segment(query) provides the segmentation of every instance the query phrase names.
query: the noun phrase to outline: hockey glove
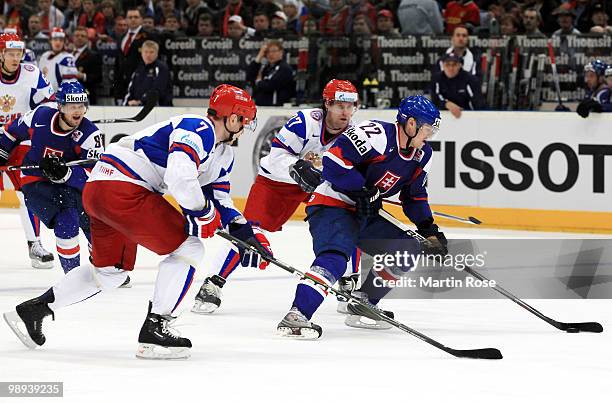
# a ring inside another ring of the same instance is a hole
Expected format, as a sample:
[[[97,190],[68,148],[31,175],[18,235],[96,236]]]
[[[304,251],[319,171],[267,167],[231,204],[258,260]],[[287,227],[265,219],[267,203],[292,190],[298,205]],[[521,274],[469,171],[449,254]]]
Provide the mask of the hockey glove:
[[[355,202],[356,213],[359,217],[366,218],[376,217],[378,215],[378,211],[382,208],[382,197],[377,187],[368,189],[366,188],[360,191],[349,192],[345,193]]]
[[[310,161],[300,159],[290,167],[290,176],[305,192],[311,193],[322,183],[322,173],[314,167],[312,162]]]
[[[596,101],[592,99],[588,99],[580,102],[577,108],[577,112],[581,117],[586,118],[588,117],[591,111],[596,112],[601,112],[602,110],[602,106]]]
[[[256,253],[250,250],[239,247],[239,251],[241,259],[241,264],[246,267],[259,267],[259,269],[263,270],[267,267],[269,263],[268,259],[273,257],[269,242],[263,233],[259,231],[255,232],[249,223],[242,224],[233,222],[229,224],[228,229],[230,234],[239,239],[254,247],[259,253]]]
[[[51,154],[46,156],[40,161],[39,166],[43,176],[53,182],[58,183],[65,183],[69,178],[72,172],[70,168],[66,166],[62,158],[56,155]]]
[[[447,249],[448,242],[443,232],[440,231],[438,226],[434,224],[431,218],[420,223],[417,227],[417,233],[418,233],[429,241],[429,245],[423,245],[423,251],[425,255],[438,255],[443,257],[448,254],[448,247]]]
[[[216,210],[213,204],[208,200],[206,200],[205,206],[202,210],[196,211],[185,209],[183,209],[183,213],[186,219],[186,223],[185,230],[188,235],[195,236],[202,238],[209,238],[214,235],[217,229],[222,228],[220,215]]]

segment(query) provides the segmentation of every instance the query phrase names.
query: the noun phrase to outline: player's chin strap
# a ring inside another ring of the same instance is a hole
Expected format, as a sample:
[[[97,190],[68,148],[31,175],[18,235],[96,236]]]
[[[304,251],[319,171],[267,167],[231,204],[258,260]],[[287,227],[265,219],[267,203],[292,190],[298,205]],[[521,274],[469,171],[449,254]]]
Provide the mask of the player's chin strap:
[[[414,149],[415,148],[410,145],[412,141],[416,136],[421,126],[417,126],[417,128],[414,136],[410,136],[408,131],[406,127],[408,120],[408,118],[402,127],[404,131],[404,132],[408,138],[409,139],[406,145],[406,147],[399,146],[399,150],[401,154],[407,156],[412,155]]]
[[[223,119],[224,123],[224,127],[226,131],[230,134],[230,137],[226,140],[223,141],[223,143],[225,143],[229,144],[233,143],[235,139],[235,135],[239,133],[244,130],[244,126],[245,125],[241,126],[241,129],[237,131],[231,131],[227,126],[227,117],[224,117]]]

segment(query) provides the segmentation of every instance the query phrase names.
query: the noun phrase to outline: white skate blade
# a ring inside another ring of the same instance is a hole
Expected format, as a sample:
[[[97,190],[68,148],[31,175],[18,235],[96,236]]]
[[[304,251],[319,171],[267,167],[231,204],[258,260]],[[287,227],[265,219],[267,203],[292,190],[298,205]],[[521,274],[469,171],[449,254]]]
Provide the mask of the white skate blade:
[[[345,302],[339,301],[336,309],[337,313],[343,314],[347,314],[351,313],[348,311],[348,302]]]
[[[45,262],[35,259],[31,259],[31,266],[36,269],[50,269],[54,267],[54,263],[53,259],[52,261]]]
[[[203,302],[196,300],[192,308],[191,307],[191,312],[198,314],[206,315],[207,314],[211,314],[219,308],[219,306],[209,302]]]
[[[27,330],[22,331],[18,325],[23,322],[19,316],[16,311],[11,311],[3,314],[4,319],[8,325],[15,334],[25,346],[31,349],[35,349],[39,346],[31,338],[27,332]]]
[[[350,327],[366,329],[377,330],[387,330],[392,328],[393,326],[386,322],[373,320],[369,318],[362,316],[358,315],[348,314],[345,320],[345,325]]]
[[[277,329],[277,333],[279,336],[289,338],[301,340],[315,340],[320,338],[321,334],[314,329],[310,328],[297,328],[297,329],[284,326],[279,326]]]
[[[136,353],[136,357],[141,359],[160,360],[173,360],[188,359],[190,356],[190,348],[186,347],[166,347],[158,345],[145,343],[140,343]]]

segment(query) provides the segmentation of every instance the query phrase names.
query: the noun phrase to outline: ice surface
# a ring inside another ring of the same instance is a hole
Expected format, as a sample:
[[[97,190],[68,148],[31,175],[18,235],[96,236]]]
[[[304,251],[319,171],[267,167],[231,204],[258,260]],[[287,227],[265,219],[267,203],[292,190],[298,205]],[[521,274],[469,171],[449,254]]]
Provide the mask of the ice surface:
[[[1,321],[0,326],[0,381],[64,381],[64,401],[79,402],[260,402],[530,402],[609,401],[612,367],[611,300],[534,300],[529,302],[548,315],[560,321],[600,321],[605,329],[603,334],[568,334],[557,330],[507,300],[383,300],[383,306],[394,311],[397,319],[453,348],[498,347],[505,356],[501,361],[456,359],[399,330],[371,331],[349,328],[343,325],[343,317],[335,312],[336,301],[329,297],[314,318],[324,329],[323,338],[312,342],[280,339],[274,330],[293,300],[296,278],[273,266],[262,272],[256,269],[235,273],[224,288],[223,306],[211,316],[198,316],[188,311],[208,269],[200,270],[182,305],[184,312],[177,322],[178,329],[194,343],[191,360],[170,362],[141,361],[134,357],[138,335],[153,289],[159,257],[141,248],[132,278],[134,288],[117,290],[56,312],[56,322],[45,321],[46,345],[30,352]],[[11,310],[19,302],[38,295],[63,276],[58,262],[53,270],[30,269],[25,242],[15,210],[0,210],[0,312]],[[298,268],[306,269],[313,258],[306,224],[293,221],[282,232],[270,236],[275,255]],[[447,231],[454,237],[478,234],[498,237],[569,235],[476,230]],[[52,234],[44,228],[43,241],[48,250],[55,245]],[[205,240],[208,253],[213,253],[222,239]]]

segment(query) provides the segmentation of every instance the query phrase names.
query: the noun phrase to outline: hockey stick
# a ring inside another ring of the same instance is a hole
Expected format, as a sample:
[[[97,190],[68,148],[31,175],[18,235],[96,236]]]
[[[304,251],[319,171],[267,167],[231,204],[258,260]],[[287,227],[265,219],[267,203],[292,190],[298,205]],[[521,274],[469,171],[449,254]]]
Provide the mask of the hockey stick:
[[[557,96],[558,104],[555,109],[555,111],[570,111],[570,109],[564,105],[563,105],[561,97],[560,85],[559,81],[559,77],[556,64],[554,50],[550,39],[547,44],[548,48],[548,52],[552,70],[555,87],[556,94]]]
[[[547,322],[558,329],[571,333],[586,332],[590,332],[599,333],[603,331],[602,325],[596,322],[591,322],[569,323],[556,321],[548,317],[500,286],[496,284],[493,288],[498,292],[533,314],[543,320]],[[380,209],[379,215],[418,241],[423,244],[429,244],[431,242],[384,210]],[[481,274],[466,266],[463,270],[477,279],[490,283],[490,280]]]
[[[469,224],[476,225],[480,225],[482,222],[478,219],[472,216],[465,218],[452,215],[440,212],[432,211],[432,214],[438,216],[453,220],[464,223]],[[397,206],[401,206],[401,203],[390,200],[382,200],[385,202]]]
[[[32,169],[39,169],[39,165],[23,165],[19,166],[4,166],[0,167],[0,171],[14,171]],[[67,162],[63,165],[68,167],[77,166],[83,165],[94,164],[99,160],[97,159],[86,159],[82,160],[76,160]]]
[[[153,109],[157,104],[159,97],[158,91],[154,91],[147,94],[147,99],[141,110],[134,117],[130,118],[120,118],[100,119],[92,121],[92,123],[97,124],[127,123],[138,122],[142,121]]]
[[[378,319],[388,323],[397,328],[418,338],[427,343],[456,357],[464,358],[485,359],[499,359],[504,358],[498,349],[492,348],[465,350],[454,349],[446,346],[427,336],[385,315],[373,310],[366,304],[360,300],[354,299],[352,295],[329,286],[299,270],[273,257],[269,261],[269,262],[292,274],[296,275],[301,278],[305,278],[314,282],[318,285],[324,288],[333,295],[343,297],[349,302],[353,302],[359,305],[362,309]],[[237,247],[247,249],[260,255],[258,250],[252,246],[224,231],[219,230],[215,233],[232,243]]]

